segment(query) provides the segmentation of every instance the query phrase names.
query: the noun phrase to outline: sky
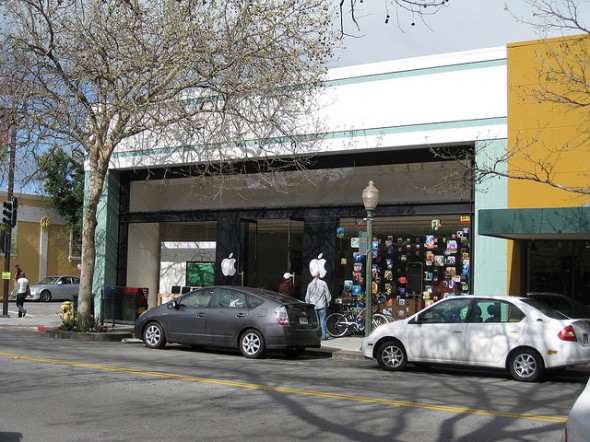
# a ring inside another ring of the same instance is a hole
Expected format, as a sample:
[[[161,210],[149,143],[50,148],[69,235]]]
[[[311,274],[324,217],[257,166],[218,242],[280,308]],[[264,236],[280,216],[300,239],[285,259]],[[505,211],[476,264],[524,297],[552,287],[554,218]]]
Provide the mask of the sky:
[[[531,18],[531,7],[522,0],[450,0],[448,4],[433,15],[425,17],[423,22],[419,17],[415,19],[409,13],[401,11],[396,15],[396,9],[391,6],[391,0],[365,0],[361,3],[357,0],[356,13],[360,29],[359,31],[347,15],[344,30],[360,38],[345,37],[341,44],[346,48],[336,51],[336,57],[329,63],[330,67],[337,67],[460,51],[504,46],[508,43],[542,38],[537,29],[530,25],[520,22],[516,17],[522,19]],[[385,23],[387,4],[390,15],[389,23]],[[509,10],[505,7],[507,2]],[[415,26],[410,25],[415,21]]]

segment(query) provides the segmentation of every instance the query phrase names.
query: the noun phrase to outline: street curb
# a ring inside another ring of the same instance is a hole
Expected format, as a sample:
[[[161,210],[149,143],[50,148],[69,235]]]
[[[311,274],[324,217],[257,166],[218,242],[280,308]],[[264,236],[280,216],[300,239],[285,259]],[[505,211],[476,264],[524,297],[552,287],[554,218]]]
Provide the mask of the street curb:
[[[133,337],[131,332],[120,332],[116,331],[112,332],[80,332],[66,331],[53,329],[53,330],[44,330],[45,335],[52,338],[65,339],[72,339],[82,341],[114,342],[120,342],[125,339]]]

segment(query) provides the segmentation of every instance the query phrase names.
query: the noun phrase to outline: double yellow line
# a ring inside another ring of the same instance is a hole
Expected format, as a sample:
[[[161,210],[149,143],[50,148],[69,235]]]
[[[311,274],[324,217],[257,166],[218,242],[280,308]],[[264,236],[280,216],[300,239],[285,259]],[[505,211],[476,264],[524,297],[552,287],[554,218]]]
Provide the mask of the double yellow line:
[[[443,405],[428,404],[413,402],[335,393],[323,392],[285,387],[256,384],[251,383],[169,373],[140,370],[96,364],[77,362],[0,352],[0,357],[54,364],[120,373],[125,373],[158,378],[170,379],[219,385],[257,390],[335,399],[365,403],[385,405],[395,407],[404,407],[431,410],[459,414],[468,414],[531,420],[555,423],[565,423],[568,418],[557,416],[547,416],[518,413],[494,411],[464,407]]]

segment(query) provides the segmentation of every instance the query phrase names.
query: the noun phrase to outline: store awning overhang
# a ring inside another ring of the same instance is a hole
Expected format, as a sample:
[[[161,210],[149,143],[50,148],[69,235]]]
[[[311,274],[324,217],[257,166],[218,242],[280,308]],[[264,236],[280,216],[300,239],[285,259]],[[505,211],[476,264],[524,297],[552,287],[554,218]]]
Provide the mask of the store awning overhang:
[[[482,209],[478,211],[478,235],[517,240],[590,240],[590,207],[567,207],[561,208],[508,209]]]

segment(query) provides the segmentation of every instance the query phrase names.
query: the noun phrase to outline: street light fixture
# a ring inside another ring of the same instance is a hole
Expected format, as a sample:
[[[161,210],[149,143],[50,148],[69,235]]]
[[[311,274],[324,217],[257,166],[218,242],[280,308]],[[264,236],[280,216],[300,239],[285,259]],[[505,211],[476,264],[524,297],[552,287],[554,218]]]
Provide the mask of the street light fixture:
[[[363,204],[367,214],[367,242],[368,244],[366,262],[365,295],[365,336],[368,336],[372,330],[372,307],[371,303],[372,291],[372,233],[373,211],[377,206],[379,198],[379,191],[374,185],[373,181],[369,181],[368,186],[363,190],[362,195]]]

